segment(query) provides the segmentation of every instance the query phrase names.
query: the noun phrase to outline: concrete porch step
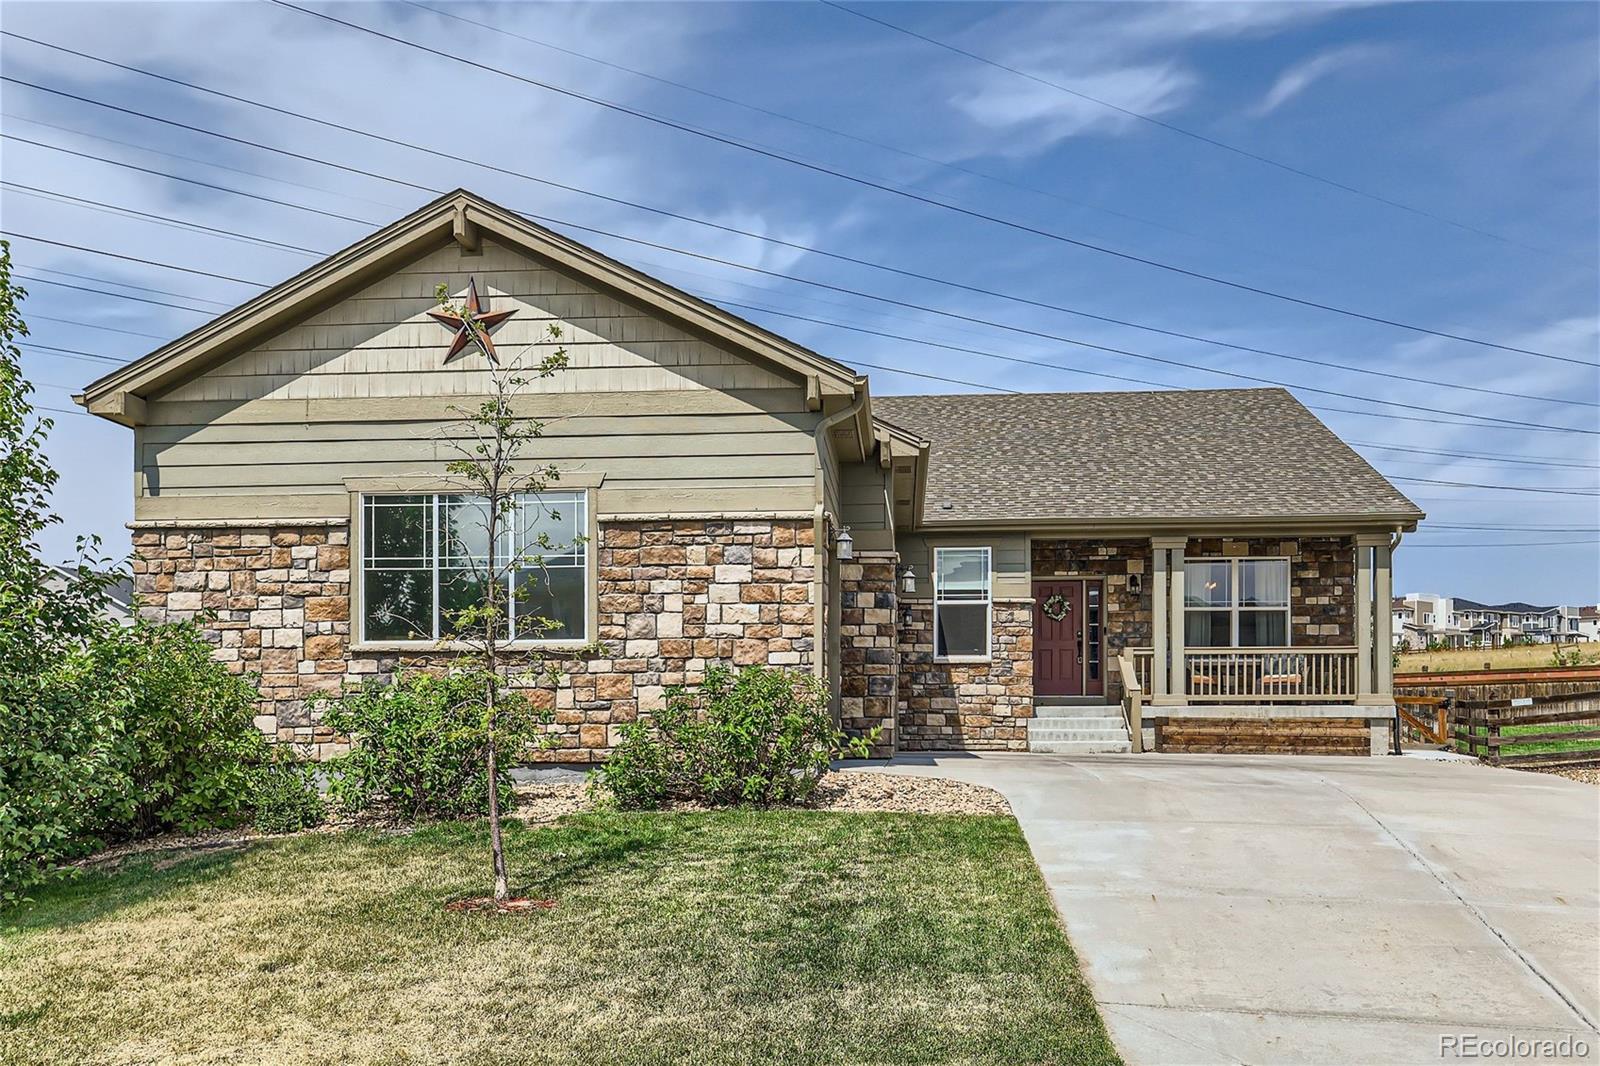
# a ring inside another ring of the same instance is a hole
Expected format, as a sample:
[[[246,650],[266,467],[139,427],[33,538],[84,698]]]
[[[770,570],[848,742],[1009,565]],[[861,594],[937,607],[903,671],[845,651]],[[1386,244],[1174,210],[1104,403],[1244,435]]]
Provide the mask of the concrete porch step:
[[[1115,741],[1105,740],[1066,740],[1036,741],[1030,738],[1030,751],[1035,753],[1060,754],[1131,753],[1131,742],[1125,739]]]
[[[1067,714],[1056,713],[1055,709],[1037,709],[1030,723],[1043,723],[1053,728],[1067,727],[1069,723],[1075,726],[1080,725],[1086,727],[1121,727],[1125,720],[1118,708],[1091,708],[1086,710],[1095,713]]]
[[[1036,729],[1030,728],[1028,735],[1030,746],[1040,742],[1065,741],[1128,741],[1129,737],[1125,729],[1117,728],[1044,728]]]

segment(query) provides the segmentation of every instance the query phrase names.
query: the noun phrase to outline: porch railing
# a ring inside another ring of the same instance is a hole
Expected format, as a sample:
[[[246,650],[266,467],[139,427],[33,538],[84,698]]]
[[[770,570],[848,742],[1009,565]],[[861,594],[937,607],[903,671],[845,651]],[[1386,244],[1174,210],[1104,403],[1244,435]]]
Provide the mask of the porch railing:
[[[1241,700],[1342,702],[1354,700],[1357,695],[1357,649],[1353,647],[1320,647],[1312,648],[1213,648],[1185,650],[1186,698],[1196,702],[1237,702]]]
[[[1133,675],[1137,682],[1137,686],[1147,696],[1153,692],[1152,681],[1152,667],[1154,656],[1154,648],[1127,648],[1124,653],[1130,660]]]

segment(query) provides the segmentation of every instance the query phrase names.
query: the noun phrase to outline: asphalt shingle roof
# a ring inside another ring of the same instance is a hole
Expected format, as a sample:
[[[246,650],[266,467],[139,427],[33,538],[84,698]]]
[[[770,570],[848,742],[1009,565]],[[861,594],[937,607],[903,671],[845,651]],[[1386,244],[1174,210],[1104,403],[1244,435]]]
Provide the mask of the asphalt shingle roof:
[[[1162,519],[1378,517],[1415,520],[1423,513],[1284,389],[1258,389],[1074,393],[964,394],[873,397],[874,414],[931,442],[925,513],[926,523],[1034,520],[1076,521]]]

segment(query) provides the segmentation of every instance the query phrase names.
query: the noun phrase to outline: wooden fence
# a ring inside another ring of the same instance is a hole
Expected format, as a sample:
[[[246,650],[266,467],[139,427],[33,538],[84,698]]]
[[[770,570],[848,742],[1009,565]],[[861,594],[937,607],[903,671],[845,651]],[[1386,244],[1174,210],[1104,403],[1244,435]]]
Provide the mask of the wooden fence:
[[[1496,701],[1462,702],[1451,706],[1451,725],[1457,750],[1471,754],[1493,765],[1524,768],[1600,765],[1600,689],[1587,692]]]

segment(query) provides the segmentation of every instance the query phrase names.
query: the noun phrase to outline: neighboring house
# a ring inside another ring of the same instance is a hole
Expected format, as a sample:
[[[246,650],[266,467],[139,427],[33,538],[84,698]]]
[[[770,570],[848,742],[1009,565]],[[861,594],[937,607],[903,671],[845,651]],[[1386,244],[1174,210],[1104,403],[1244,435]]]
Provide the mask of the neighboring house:
[[[107,587],[102,613],[109,619],[123,626],[131,626],[134,616],[134,583],[132,577],[120,576]],[[77,570],[64,566],[53,566],[55,573],[45,581],[47,589],[58,590],[67,587],[67,583],[77,577]]]
[[[91,412],[133,428],[136,463],[134,540],[140,612],[164,619],[213,612],[221,659],[262,679],[262,728],[282,740],[332,747],[339,741],[312,716],[306,697],[416,661],[439,661],[438,624],[454,588],[446,535],[473,511],[443,477],[456,409],[484,390],[486,355],[473,345],[450,358],[451,331],[429,316],[436,285],[479,292],[504,320],[492,335],[502,357],[563,326],[570,368],[531,385],[518,410],[551,421],[531,452],[562,475],[543,501],[561,516],[540,526],[567,548],[550,561],[537,606],[561,625],[537,644],[565,661],[562,681],[534,691],[554,711],[559,760],[604,759],[622,724],[659,705],[664,685],[696,682],[713,662],[780,665],[825,676],[846,729],[882,728],[879,750],[1073,748],[1072,704],[1090,704],[1089,747],[1118,728],[1124,661],[1137,679],[1157,746],[1187,747],[1218,720],[1247,723],[1257,744],[1315,747],[1334,734],[1381,751],[1389,723],[1392,538],[1415,527],[1422,512],[1282,389],[1026,395],[873,396],[867,377],[464,191],[447,196],[91,385],[79,399]]]
[[[1576,616],[1571,619],[1576,641],[1587,641],[1591,642],[1600,641],[1600,606],[1584,606],[1576,609]]]
[[[1436,643],[1449,647],[1499,647],[1509,642],[1566,643],[1600,639],[1600,624],[1585,625],[1583,613],[1594,609],[1560,606],[1538,606],[1519,601],[1490,605],[1463,598],[1453,598],[1430,594],[1412,593],[1393,601],[1397,647],[1423,648]]]

